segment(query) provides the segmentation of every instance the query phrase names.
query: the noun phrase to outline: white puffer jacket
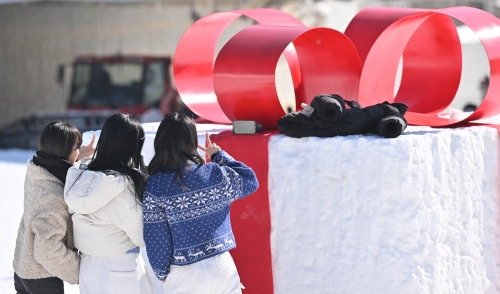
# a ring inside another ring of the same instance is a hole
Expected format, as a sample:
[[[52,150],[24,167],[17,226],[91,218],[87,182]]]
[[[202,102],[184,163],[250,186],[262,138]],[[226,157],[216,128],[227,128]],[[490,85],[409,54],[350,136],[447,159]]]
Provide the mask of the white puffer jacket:
[[[68,171],[64,192],[65,200],[72,215],[75,247],[85,254],[96,257],[109,257],[122,254],[137,246],[144,247],[143,232],[143,220],[142,207],[135,199],[133,186],[124,175],[113,172],[100,172],[87,170],[87,160],[82,163],[78,163]]]

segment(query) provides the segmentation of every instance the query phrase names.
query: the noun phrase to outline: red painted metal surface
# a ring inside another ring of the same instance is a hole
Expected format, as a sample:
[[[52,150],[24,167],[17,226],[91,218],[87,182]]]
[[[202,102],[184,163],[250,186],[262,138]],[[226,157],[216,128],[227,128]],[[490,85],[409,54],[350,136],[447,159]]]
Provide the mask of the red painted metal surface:
[[[372,7],[361,10],[350,22],[344,33],[355,45],[357,49],[362,65],[364,65],[367,56],[371,48],[377,39],[388,26],[403,17],[420,11],[426,11],[422,9],[419,10],[411,8],[389,9],[381,9],[378,7]]]
[[[271,243],[271,219],[269,203],[268,178],[269,164],[268,141],[275,132],[266,132],[253,135],[235,135],[229,130],[216,135],[212,135],[211,140],[237,159],[243,162],[253,169],[259,182],[259,187],[256,192],[243,199],[234,202],[231,206],[231,222],[233,231],[235,235],[237,247],[229,252],[235,261],[241,282],[246,288],[242,293],[249,294],[274,294]]]
[[[214,91],[213,78],[213,73],[214,57],[217,43],[224,30],[232,21],[241,16],[246,16],[262,24],[269,25],[303,27],[304,25],[298,20],[292,16],[281,11],[269,9],[253,9],[251,10],[241,10],[215,13],[202,18],[192,25],[184,34],[178,44],[174,58],[174,77],[178,91],[185,104],[194,112],[200,116],[211,121],[221,123],[230,123],[230,121],[221,109]]]
[[[299,87],[302,82],[302,79],[300,67],[300,62],[297,55],[297,52],[293,43],[290,43],[287,47],[284,52],[285,57],[289,66],[289,68],[291,72],[292,80],[294,87],[295,90]],[[297,104],[297,108],[301,106]]]
[[[296,80],[295,96],[298,107],[302,102],[309,103],[313,97],[321,93],[338,93],[347,100],[356,100],[361,70],[361,65],[355,48],[351,41],[340,32],[325,28],[286,27],[256,25],[244,29],[234,36],[222,49],[217,58],[214,69],[214,81],[215,91],[222,109],[230,120],[254,120],[269,128],[276,128],[277,120],[285,114],[279,102],[275,81],[275,71],[278,60],[291,42],[296,51],[297,61],[300,65],[300,74]]]
[[[186,31],[179,44],[174,58],[174,75],[180,95],[189,108],[202,117],[214,122],[227,123],[236,119],[249,119],[260,121],[267,127],[275,127],[277,119],[284,114],[278,101],[274,79],[277,58],[284,54],[291,70],[298,109],[301,102],[309,102],[317,93],[336,92],[348,99],[356,100],[357,82],[354,76],[357,70],[351,61],[349,65],[339,63],[339,56],[345,56],[348,45],[336,47],[331,44],[340,40],[345,43],[341,36],[325,29],[306,28],[296,19],[282,12],[268,9],[257,9],[216,13],[201,19]],[[438,113],[450,105],[460,84],[461,68],[461,48],[457,33],[451,17],[463,22],[477,34],[484,47],[490,61],[490,86],[483,102],[473,114],[463,121],[470,121],[493,116],[500,112],[499,96],[500,92],[500,20],[487,12],[469,7],[455,7],[437,10],[386,8],[369,8],[362,11],[353,19],[346,31],[346,35],[351,39],[358,51],[363,69],[360,80],[358,101],[364,106],[386,101],[406,102],[410,108],[406,116],[410,124],[438,126],[450,125],[460,122],[438,117]],[[214,57],[216,44],[223,31],[233,20],[242,15],[252,18],[264,25],[252,26],[241,31],[228,42],[215,61],[216,73],[214,78]],[[403,73],[399,90],[394,98],[394,88],[397,68],[403,56]],[[323,44],[315,44],[319,39]]]
[[[500,20],[487,12],[469,7],[455,7],[438,10],[426,11],[419,9],[371,8],[361,11],[352,21],[345,33],[350,38],[358,49],[361,58],[364,62],[360,85],[358,100],[363,107],[384,101],[398,101],[410,105],[409,111],[405,116],[411,125],[443,126],[457,124],[459,121],[438,117],[436,113],[449,106],[453,99],[460,83],[461,65],[461,49],[458,37],[450,17],[461,21],[475,32],[485,48],[490,64],[490,86],[483,102],[474,113],[463,121],[470,121],[493,116],[500,112]],[[403,74],[400,89],[396,97],[394,97],[394,85],[400,56],[403,56]]]

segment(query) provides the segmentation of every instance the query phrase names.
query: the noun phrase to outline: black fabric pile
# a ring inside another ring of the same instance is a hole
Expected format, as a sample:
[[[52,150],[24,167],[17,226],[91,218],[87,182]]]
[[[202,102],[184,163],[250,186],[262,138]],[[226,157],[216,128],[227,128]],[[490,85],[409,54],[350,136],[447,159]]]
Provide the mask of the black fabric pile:
[[[280,132],[288,136],[297,138],[314,136],[319,137],[345,136],[349,135],[369,133],[375,133],[387,138],[395,138],[402,134],[408,125],[404,115],[409,107],[402,103],[390,103],[386,102],[379,104],[363,108],[355,101],[346,101],[341,96],[334,94],[322,94],[317,96],[311,101],[311,106],[303,105],[305,111],[289,113],[277,121]]]

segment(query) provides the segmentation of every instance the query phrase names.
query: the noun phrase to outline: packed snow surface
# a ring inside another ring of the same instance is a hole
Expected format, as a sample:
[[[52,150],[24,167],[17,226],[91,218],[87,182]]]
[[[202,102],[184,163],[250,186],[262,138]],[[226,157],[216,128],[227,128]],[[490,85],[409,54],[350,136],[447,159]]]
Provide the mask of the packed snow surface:
[[[34,154],[35,150],[22,150],[12,149],[10,150],[0,150],[0,184],[3,190],[0,194],[0,198],[2,205],[0,205],[0,224],[2,237],[0,244],[0,249],[4,254],[0,254],[0,293],[5,294],[15,294],[12,264],[18,227],[23,213],[24,181],[26,172],[26,163]],[[79,293],[78,286],[71,286],[65,282],[65,294],[75,294]]]
[[[306,138],[296,139],[278,135],[271,137],[269,148],[269,193],[272,223],[271,239],[275,293],[497,293],[499,289],[499,245],[498,156],[499,142],[496,128],[476,127],[460,129],[433,129],[426,127],[409,127],[403,135],[395,139],[385,139],[378,136],[355,136],[328,138]]]

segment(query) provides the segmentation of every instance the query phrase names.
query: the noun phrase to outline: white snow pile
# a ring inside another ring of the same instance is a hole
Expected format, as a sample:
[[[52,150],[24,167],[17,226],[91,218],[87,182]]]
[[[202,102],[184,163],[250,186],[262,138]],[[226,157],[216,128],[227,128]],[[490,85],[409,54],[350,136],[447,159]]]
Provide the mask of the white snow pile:
[[[498,155],[499,143],[497,130],[485,126],[460,129],[433,129],[426,127],[409,127],[403,135],[396,139],[386,139],[376,136],[355,136],[328,138],[309,138],[295,139],[279,135],[271,137],[269,148],[270,201],[272,224],[271,239],[275,293],[497,293],[500,288],[499,267],[499,246]]]
[[[145,132],[145,141],[143,147],[142,153],[146,165],[148,165],[154,154],[154,139],[158,128],[160,124],[159,122],[155,123],[148,123],[142,124]],[[197,124],[198,140],[198,144],[205,146],[205,133],[208,133],[209,135],[216,134],[226,130],[232,130],[232,127],[230,125],[208,124]],[[98,141],[101,131],[99,130],[97,131],[92,131],[86,132],[82,134],[83,138],[83,144],[88,144],[91,140],[94,133],[96,134],[96,142]],[[199,152],[203,157],[205,153],[198,149]]]

